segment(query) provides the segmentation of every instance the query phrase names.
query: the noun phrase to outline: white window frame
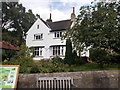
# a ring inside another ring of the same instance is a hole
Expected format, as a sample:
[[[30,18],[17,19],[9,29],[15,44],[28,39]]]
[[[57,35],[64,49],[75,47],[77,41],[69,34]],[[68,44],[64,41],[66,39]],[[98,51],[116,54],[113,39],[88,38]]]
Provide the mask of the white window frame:
[[[62,32],[61,31],[59,32],[54,32],[54,38],[61,38],[62,36]]]
[[[41,34],[34,34],[34,40],[43,40],[43,33],[39,33]]]
[[[35,47],[34,50],[33,55],[38,56],[43,56],[43,47]]]
[[[52,49],[52,55],[55,56],[53,55],[60,56],[60,55],[63,56],[64,54],[64,46],[53,46]]]

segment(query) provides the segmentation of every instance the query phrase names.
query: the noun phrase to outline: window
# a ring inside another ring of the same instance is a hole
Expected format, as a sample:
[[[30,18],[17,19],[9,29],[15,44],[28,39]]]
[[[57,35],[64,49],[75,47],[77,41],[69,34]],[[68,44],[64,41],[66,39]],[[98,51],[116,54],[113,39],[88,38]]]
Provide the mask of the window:
[[[54,35],[55,38],[60,38],[62,36],[62,32],[55,32]]]
[[[42,51],[43,53],[42,49],[44,48],[39,47],[35,47],[33,54],[33,55],[38,56],[42,56]]]
[[[64,48],[62,45],[61,50],[61,55],[64,55],[64,50],[63,52]]]
[[[33,53],[35,56],[39,56],[39,48],[37,47],[36,46]]]
[[[37,29],[39,29],[39,25],[37,25]]]
[[[39,40],[43,39],[43,34],[34,34],[34,40]]]
[[[53,55],[64,55],[64,46],[53,46]]]

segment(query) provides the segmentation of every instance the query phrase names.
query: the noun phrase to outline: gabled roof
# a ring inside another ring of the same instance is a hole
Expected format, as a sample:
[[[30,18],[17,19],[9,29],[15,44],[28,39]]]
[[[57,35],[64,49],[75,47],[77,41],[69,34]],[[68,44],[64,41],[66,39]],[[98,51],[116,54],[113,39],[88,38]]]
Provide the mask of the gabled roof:
[[[47,23],[50,27],[51,28],[51,32],[54,31],[56,31],[65,30],[71,26],[72,22],[70,19],[69,20],[65,20],[53,22]]]
[[[71,19],[59,21],[53,22],[45,22],[41,17],[40,19],[45,25],[51,29],[50,33],[51,32],[54,31],[58,31],[65,30],[70,27],[72,23]]]
[[[48,28],[49,26],[41,17],[40,19]]]
[[[13,45],[12,45],[9,43],[5,41],[1,41],[3,42],[0,42],[0,48],[5,49],[16,50],[20,50],[20,47],[17,46],[17,47]]]

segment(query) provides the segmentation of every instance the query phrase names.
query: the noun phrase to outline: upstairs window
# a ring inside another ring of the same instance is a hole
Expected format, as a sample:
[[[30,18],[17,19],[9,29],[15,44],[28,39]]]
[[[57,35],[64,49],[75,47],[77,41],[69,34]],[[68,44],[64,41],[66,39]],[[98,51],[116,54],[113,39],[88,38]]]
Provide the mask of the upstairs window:
[[[43,34],[34,34],[34,40],[42,40],[43,38]]]
[[[37,25],[37,29],[39,29],[39,25]]]
[[[62,37],[62,32],[55,32],[54,35],[55,38],[59,38]]]

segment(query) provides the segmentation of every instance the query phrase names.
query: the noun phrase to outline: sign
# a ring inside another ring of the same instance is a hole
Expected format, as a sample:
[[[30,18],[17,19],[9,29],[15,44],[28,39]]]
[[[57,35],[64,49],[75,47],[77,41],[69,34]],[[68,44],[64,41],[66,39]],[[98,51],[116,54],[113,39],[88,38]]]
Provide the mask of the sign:
[[[19,65],[0,65],[0,88],[16,88],[17,82],[18,77]]]

